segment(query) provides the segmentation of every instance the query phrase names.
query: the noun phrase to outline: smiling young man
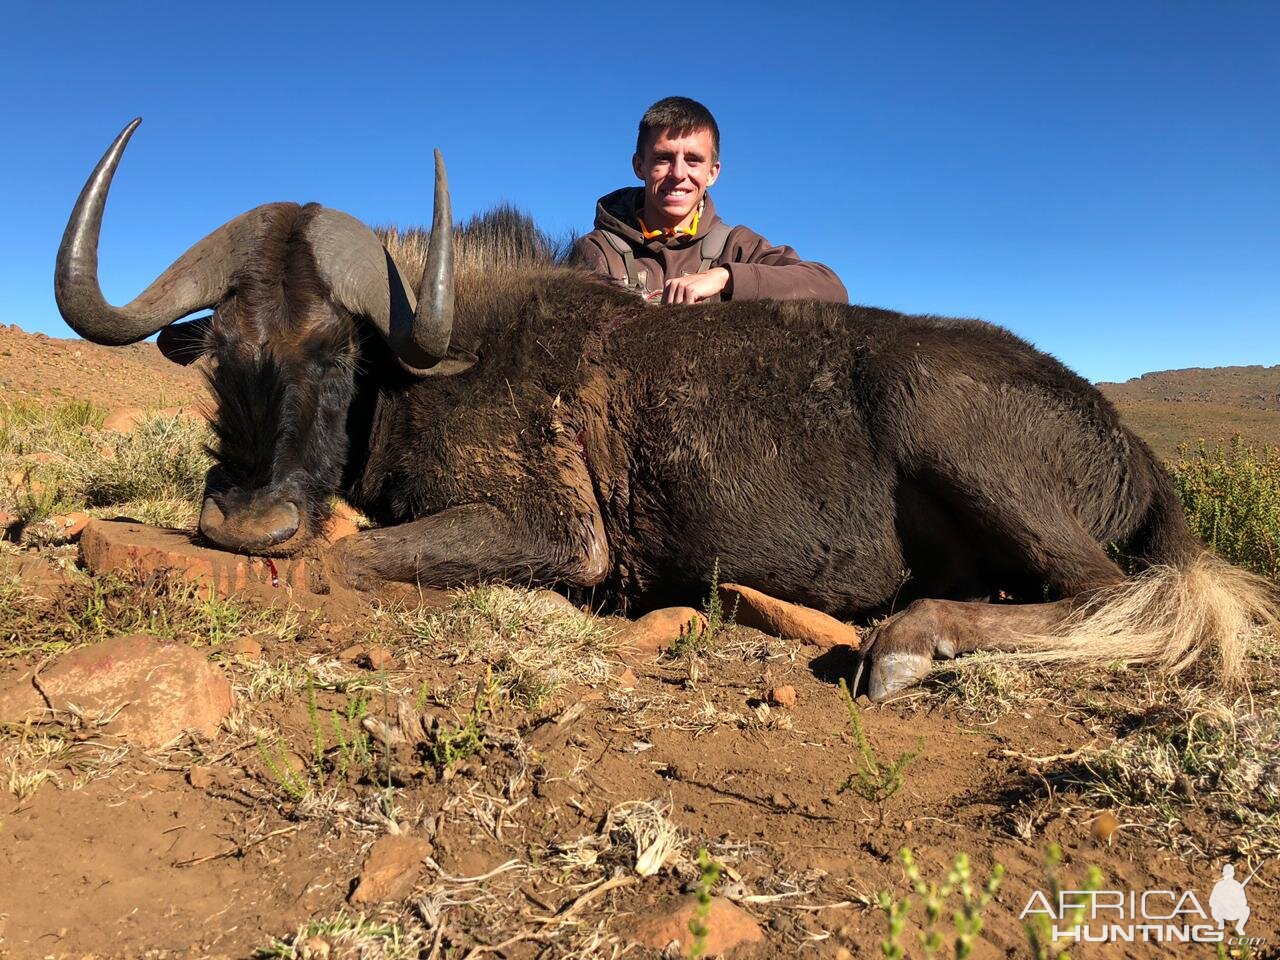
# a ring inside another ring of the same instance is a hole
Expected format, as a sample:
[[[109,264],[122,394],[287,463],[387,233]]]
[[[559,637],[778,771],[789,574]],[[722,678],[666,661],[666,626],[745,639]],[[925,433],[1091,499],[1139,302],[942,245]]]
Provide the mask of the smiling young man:
[[[598,200],[594,230],[577,241],[571,259],[603,278],[636,290],[652,302],[677,303],[753,299],[816,299],[847,303],[845,287],[828,266],[801,260],[789,246],[775,246],[745,226],[730,227],[720,220],[708,191],[720,174],[718,125],[711,114],[701,103],[684,97],[668,97],[650,106],[640,121],[632,168],[644,186],[619,189]]]

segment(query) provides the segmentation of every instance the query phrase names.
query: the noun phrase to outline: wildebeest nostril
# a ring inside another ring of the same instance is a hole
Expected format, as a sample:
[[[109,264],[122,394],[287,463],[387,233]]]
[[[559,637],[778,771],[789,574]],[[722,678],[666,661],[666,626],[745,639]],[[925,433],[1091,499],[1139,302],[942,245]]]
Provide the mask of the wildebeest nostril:
[[[272,509],[269,514],[270,518],[266,524],[270,530],[265,536],[263,546],[278,544],[288,539],[296,533],[299,525],[299,513],[296,505],[291,502],[287,502]]]
[[[217,532],[221,529],[226,519],[224,513],[212,497],[205,497],[198,523],[199,530],[214,540],[218,540]]]

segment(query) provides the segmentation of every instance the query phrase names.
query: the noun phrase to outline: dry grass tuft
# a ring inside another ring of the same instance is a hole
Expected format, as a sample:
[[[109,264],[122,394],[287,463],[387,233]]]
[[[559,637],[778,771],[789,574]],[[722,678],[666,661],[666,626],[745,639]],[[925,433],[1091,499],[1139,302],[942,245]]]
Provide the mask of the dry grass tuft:
[[[929,675],[923,687],[939,698],[941,702],[974,715],[984,721],[993,721],[1022,706],[1037,695],[1039,684],[1027,664],[996,654],[978,653],[938,665]]]
[[[515,705],[536,708],[565,683],[602,684],[609,676],[606,648],[606,631],[599,619],[583,614],[541,592],[531,592],[504,586],[485,586],[464,591],[447,610],[425,615],[415,611],[398,614],[395,629],[407,643],[433,656],[460,664],[489,665]]]
[[[1111,808],[1128,810],[1165,822],[1181,819],[1188,809],[1199,808],[1219,827],[1237,852],[1247,856],[1270,856],[1280,852],[1280,709],[1270,704],[1259,709],[1247,700],[1231,702],[1195,688],[1172,691],[1178,702],[1149,709],[1136,729],[1104,749],[1085,757],[1066,769],[1064,779],[1079,788],[1089,801]]]
[[[126,435],[100,429],[105,412],[89,403],[74,401],[52,407],[25,401],[0,403],[0,508],[14,513],[36,541],[54,541],[59,537],[56,528],[38,525],[55,514],[87,510],[97,514],[126,514],[144,522],[177,527],[191,526],[197,514],[209,460],[204,448],[211,435],[204,424],[164,415],[151,416]]]

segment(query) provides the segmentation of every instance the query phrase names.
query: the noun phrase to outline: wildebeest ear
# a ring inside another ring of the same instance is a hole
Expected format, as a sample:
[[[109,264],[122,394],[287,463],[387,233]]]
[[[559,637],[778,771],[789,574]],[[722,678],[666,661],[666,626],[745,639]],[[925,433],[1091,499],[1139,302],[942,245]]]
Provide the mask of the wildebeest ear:
[[[189,365],[205,353],[212,315],[207,315],[192,320],[173,323],[161,329],[158,334],[157,345],[164,356],[171,361],[181,365]]]

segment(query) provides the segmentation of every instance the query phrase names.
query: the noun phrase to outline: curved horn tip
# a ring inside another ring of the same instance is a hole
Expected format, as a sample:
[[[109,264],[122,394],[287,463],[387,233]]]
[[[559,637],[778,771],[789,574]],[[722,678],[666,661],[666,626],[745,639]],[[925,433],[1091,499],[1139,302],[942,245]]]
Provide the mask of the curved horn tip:
[[[127,143],[142,121],[140,115],[127,123],[116,139],[116,144],[122,145]]]

